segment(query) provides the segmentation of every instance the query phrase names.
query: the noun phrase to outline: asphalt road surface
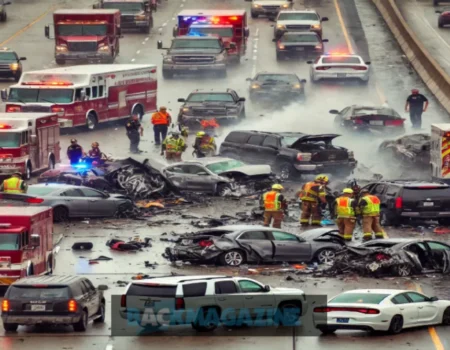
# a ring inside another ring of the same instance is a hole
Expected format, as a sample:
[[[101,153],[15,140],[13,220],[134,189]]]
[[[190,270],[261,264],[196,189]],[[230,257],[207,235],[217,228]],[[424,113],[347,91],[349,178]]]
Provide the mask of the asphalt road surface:
[[[354,51],[372,62],[373,74],[367,87],[356,84],[306,84],[307,99],[306,104],[290,106],[277,110],[264,109],[248,104],[248,120],[239,127],[266,130],[320,133],[332,131],[332,117],[327,111],[331,109],[341,109],[352,104],[388,104],[402,112],[405,99],[412,87],[418,87],[430,96],[417,76],[404,62],[396,43],[369,0],[337,0],[295,1],[295,8],[312,7],[331,20],[324,24],[324,37],[330,40],[326,45],[327,51]],[[75,334],[67,328],[44,329],[22,328],[14,335],[0,333],[0,348],[7,350],[44,348],[48,350],[65,349],[123,349],[132,347],[137,350],[150,348],[185,349],[278,349],[341,349],[345,347],[349,349],[450,349],[448,328],[426,328],[405,332],[397,336],[375,336],[360,332],[339,332],[336,336],[318,337],[262,337],[234,336],[231,331],[230,336],[149,338],[145,337],[110,337],[110,318],[105,324],[90,327],[85,335]],[[210,272],[205,268],[176,268],[166,263],[160,255],[166,245],[157,240],[162,232],[181,232],[187,228],[183,226],[148,227],[144,222],[116,222],[119,230],[105,228],[111,223],[79,223],[57,227],[57,234],[64,234],[57,260],[56,274],[82,274],[90,277],[95,284],[108,284],[107,295],[121,294],[123,288],[116,285],[118,280],[129,281],[132,276],[139,272],[163,275],[170,271],[189,274]],[[233,88],[246,98],[248,85],[245,79],[261,71],[294,72],[309,81],[309,67],[306,63],[293,60],[278,63],[275,58],[271,24],[264,18],[253,20],[249,18],[250,32],[247,55],[239,66],[231,68],[226,79],[187,77],[165,80],[159,76],[158,104],[168,106],[175,117],[180,105],[175,101],[196,89],[218,89]],[[23,63],[25,71],[54,67],[54,42],[44,37],[44,25],[52,22],[51,13],[55,8],[92,8],[92,1],[17,0],[8,9],[8,22],[0,25],[0,47],[8,46],[29,59]],[[149,36],[142,34],[126,34],[121,43],[121,54],[116,63],[155,63],[161,65],[161,52],[156,49],[157,39],[169,44],[176,15],[182,9],[249,8],[249,3],[239,0],[167,0],[155,15],[156,26]],[[304,278],[305,282],[285,281],[283,276],[256,276],[255,278],[275,286],[296,286],[310,293],[320,292],[332,296],[344,290],[365,287],[423,288],[427,293],[449,298],[446,281],[431,278],[418,281],[407,279],[389,279],[385,280],[355,279],[349,280]],[[122,124],[109,124],[94,132],[76,130],[63,133],[62,148],[66,147],[70,138],[75,136],[85,148],[93,141],[98,141],[103,151],[118,157],[127,156],[128,144]],[[343,136],[338,142],[354,150],[357,158],[377,173],[395,176],[395,167],[379,163],[374,154],[380,140],[367,140]],[[134,254],[110,252],[105,245],[106,240],[114,236],[129,237],[134,234],[154,237],[154,247]],[[145,135],[141,147],[150,158],[161,159],[155,149],[148,114],[144,119]],[[430,108],[424,118],[425,132],[429,131],[429,123],[449,120],[432,98]],[[88,239],[96,245],[91,253],[81,254],[72,252],[70,248],[74,242]],[[89,258],[99,255],[111,256],[113,260],[90,266],[82,256]],[[201,213],[222,214],[224,210],[222,205],[196,209]],[[143,267],[145,260],[159,264],[155,270]],[[7,88],[13,81],[0,82],[0,88]]]

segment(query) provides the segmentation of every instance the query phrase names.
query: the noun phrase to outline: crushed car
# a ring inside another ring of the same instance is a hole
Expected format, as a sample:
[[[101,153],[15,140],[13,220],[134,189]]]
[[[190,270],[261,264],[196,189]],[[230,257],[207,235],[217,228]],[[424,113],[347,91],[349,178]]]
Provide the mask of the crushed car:
[[[167,247],[163,257],[171,261],[188,261],[192,263],[214,263],[227,266],[239,266],[246,263],[300,262],[310,262],[315,260],[320,263],[328,263],[333,261],[335,252],[339,250],[345,245],[344,241],[340,238],[337,229],[321,228],[305,232],[298,235],[267,227],[252,225],[230,225],[201,231],[196,234],[180,237],[180,243],[174,247]]]
[[[333,276],[344,273],[356,273],[362,276],[372,276],[379,277],[388,275],[399,276],[403,277],[412,275],[438,272],[447,274],[450,273],[450,245],[437,241],[425,239],[384,239],[367,242],[355,247],[349,246],[344,247],[341,251],[337,252],[332,266],[328,269],[326,273]]]
[[[402,167],[410,169],[423,169],[428,172],[430,167],[430,152],[431,138],[429,134],[415,134],[411,135],[407,135],[394,140],[387,140],[381,143],[378,150],[379,155],[388,160]]]

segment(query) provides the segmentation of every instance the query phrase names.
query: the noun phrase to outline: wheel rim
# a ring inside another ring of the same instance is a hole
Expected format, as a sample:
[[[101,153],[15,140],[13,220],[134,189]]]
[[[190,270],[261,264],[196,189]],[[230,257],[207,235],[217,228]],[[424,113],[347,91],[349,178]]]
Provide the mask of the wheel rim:
[[[91,119],[93,118],[89,116],[87,120],[88,129],[93,130],[95,127],[95,123],[93,119]]]
[[[405,265],[402,265],[398,267],[398,272],[399,276],[405,277],[403,276],[409,276],[410,272],[410,270],[409,266]]]
[[[242,255],[238,252],[234,252],[236,251],[232,252],[226,253],[225,257],[225,261],[227,264],[228,265],[232,266],[236,266],[240,265],[243,261],[243,259]]]
[[[320,263],[324,263],[333,262],[335,258],[335,252],[332,250],[322,250],[318,255],[318,259]]]

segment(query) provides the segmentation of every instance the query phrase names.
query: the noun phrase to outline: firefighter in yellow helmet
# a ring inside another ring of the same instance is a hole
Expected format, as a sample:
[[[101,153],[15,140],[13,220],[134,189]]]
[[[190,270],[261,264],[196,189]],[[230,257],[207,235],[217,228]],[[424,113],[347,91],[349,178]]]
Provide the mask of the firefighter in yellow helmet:
[[[278,184],[274,184],[271,191],[267,192],[262,195],[261,201],[264,208],[264,226],[269,227],[273,218],[273,228],[281,228],[281,224],[284,217],[284,213],[287,209],[287,204],[285,199],[281,192],[284,189],[282,185]]]
[[[161,149],[161,155],[164,155],[165,151],[166,160],[169,162],[182,162],[182,153],[186,150],[186,146],[183,139],[179,137],[181,136],[179,132],[172,132],[170,136],[164,139]]]
[[[321,205],[326,203],[326,194],[325,187],[329,182],[328,176],[322,174],[317,176],[316,176],[315,180],[307,183],[303,185],[301,190],[297,192],[296,196],[300,198],[301,202],[301,215],[300,222],[301,226],[309,226],[307,225],[320,226],[322,218],[321,209]]]
[[[216,153],[217,148],[214,137],[207,134],[203,131],[199,131],[198,133],[197,131],[195,142],[193,146],[198,158],[201,158],[210,156],[214,156]]]
[[[353,232],[355,228],[356,224],[356,220],[357,204],[354,198],[353,199],[354,191],[349,188],[345,188],[343,191],[341,196],[336,199],[335,204],[335,209],[336,223],[338,227],[339,231],[339,235],[346,241],[351,241],[353,237]]]
[[[384,231],[380,224],[380,200],[377,196],[371,195],[367,189],[362,189],[360,192],[361,196],[358,202],[358,212],[362,217],[363,236],[363,240],[367,241],[372,239],[372,234],[374,231],[376,239],[383,239],[385,235]]]
[[[0,187],[0,191],[6,193],[26,193],[28,187],[26,183],[22,179],[22,174],[19,172],[14,172],[11,177],[3,181],[2,185]]]

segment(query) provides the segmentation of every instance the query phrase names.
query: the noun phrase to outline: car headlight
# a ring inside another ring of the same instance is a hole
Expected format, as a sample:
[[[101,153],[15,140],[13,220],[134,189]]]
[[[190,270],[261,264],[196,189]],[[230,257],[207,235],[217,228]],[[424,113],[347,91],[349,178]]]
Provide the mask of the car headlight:
[[[251,89],[259,89],[260,87],[260,86],[256,84],[252,84],[254,85],[251,85]]]
[[[163,63],[171,63],[173,62],[172,58],[167,56],[168,57],[164,57],[163,59]]]
[[[276,27],[278,29],[285,29],[286,28],[285,25],[279,24],[277,24]]]
[[[291,6],[288,4],[284,4],[280,7],[284,8],[288,8]]]
[[[320,44],[318,45],[317,46],[316,44],[315,49],[321,49],[324,47]]]
[[[107,45],[102,45],[104,46],[100,46],[98,49],[98,51],[103,52],[110,52],[110,47]]]
[[[182,112],[189,112],[190,110],[190,108],[182,108]]]
[[[135,15],[135,20],[138,21],[144,21],[146,20],[146,16],[144,15],[137,15],[136,17]]]
[[[301,84],[294,84],[293,87],[293,89],[301,89],[302,85],[301,87]]]
[[[64,52],[68,51],[68,49],[66,45],[57,45],[56,47],[56,51],[59,52]]]
[[[258,4],[252,4],[252,7],[255,8],[259,8],[262,6]]]
[[[321,25],[319,24],[314,24],[316,25],[312,25],[311,28],[314,29],[321,29]]]
[[[15,71],[19,69],[19,64],[17,63],[13,63],[11,64],[10,65],[10,69],[14,71]]]

